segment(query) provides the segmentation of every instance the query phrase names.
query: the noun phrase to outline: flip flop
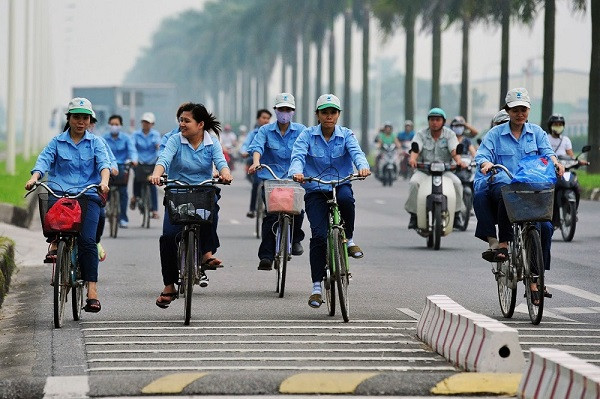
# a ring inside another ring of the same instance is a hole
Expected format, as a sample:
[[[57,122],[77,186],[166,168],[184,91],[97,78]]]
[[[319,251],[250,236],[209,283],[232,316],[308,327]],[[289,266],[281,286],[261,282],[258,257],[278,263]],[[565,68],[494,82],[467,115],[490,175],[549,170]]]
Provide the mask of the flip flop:
[[[313,308],[319,308],[323,302],[322,299],[322,295],[317,293],[310,295],[308,302],[309,306]]]
[[[178,298],[178,294],[177,292],[171,293],[167,293],[161,292],[159,297],[166,297],[170,298],[169,300],[165,300],[159,301],[160,298],[156,300],[156,305],[159,307],[164,309],[169,307],[170,303],[174,300]]]
[[[503,262],[507,260],[508,258],[508,248],[498,248],[496,249],[489,249],[483,252],[482,254],[482,258],[487,261],[490,262]]]
[[[44,261],[42,262],[47,263],[53,263],[56,261],[57,253],[57,249],[51,249],[53,250],[49,250],[45,257]]]
[[[101,305],[98,299],[86,299],[86,304],[83,309],[84,311],[89,312],[96,313],[100,311],[101,309]]]
[[[220,260],[216,258],[212,257],[205,260],[202,264],[202,268],[205,270],[217,270],[215,269],[220,268],[224,267],[224,266]]]

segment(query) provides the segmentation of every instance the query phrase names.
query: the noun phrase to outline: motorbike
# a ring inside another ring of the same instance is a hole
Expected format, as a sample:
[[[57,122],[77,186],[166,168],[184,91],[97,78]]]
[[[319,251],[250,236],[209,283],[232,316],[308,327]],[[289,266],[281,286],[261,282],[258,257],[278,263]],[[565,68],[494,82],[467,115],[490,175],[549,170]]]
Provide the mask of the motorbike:
[[[381,157],[379,161],[379,168],[378,175],[380,179],[384,186],[392,186],[393,182],[397,179],[398,175],[398,153],[394,144],[383,144],[380,151]]]
[[[568,156],[559,156],[558,158],[565,168],[565,172],[562,177],[558,177],[555,188],[554,215],[555,226],[559,227],[564,241],[568,242],[572,240],[574,236],[577,222],[577,202],[576,191],[578,188],[578,179],[575,170],[584,165],[580,163],[579,158],[581,155],[591,150],[591,145],[585,145],[581,152],[575,159]]]
[[[469,165],[456,170],[455,173],[462,183],[463,187],[463,202],[465,205],[465,209],[458,213],[459,219],[456,224],[457,229],[465,232],[468,226],[473,205],[473,185],[476,168],[475,170],[476,164],[473,158],[469,155],[461,155],[464,164]]]
[[[413,171],[411,167],[409,166],[408,161],[410,157],[409,150],[409,146],[407,143],[405,146],[404,141],[400,149],[400,158],[399,162],[400,168],[399,173],[405,180],[409,179],[412,175]]]
[[[443,173],[454,170],[456,166],[450,163],[438,162],[432,162],[430,163],[417,163],[417,170],[424,172],[430,177],[429,184],[427,180],[420,185],[417,197],[417,226],[416,230],[419,235],[426,238],[427,247],[436,250],[440,249],[441,241],[441,237],[449,235],[453,229],[456,204],[457,199],[452,179]],[[413,142],[411,146],[411,151],[419,153],[418,144]]]

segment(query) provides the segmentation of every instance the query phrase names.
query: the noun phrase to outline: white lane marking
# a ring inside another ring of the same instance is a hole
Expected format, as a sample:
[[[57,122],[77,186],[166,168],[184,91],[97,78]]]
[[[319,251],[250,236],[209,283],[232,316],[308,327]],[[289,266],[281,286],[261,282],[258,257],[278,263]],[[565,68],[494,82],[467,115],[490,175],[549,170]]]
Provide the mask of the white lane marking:
[[[44,399],[49,399],[82,398],[86,398],[89,391],[88,376],[65,376],[59,377],[52,376],[47,377],[44,389]]]
[[[600,343],[594,342],[562,342],[564,341],[558,342],[545,342],[536,341],[532,342],[520,342],[521,345],[535,345],[539,347],[544,346],[570,346],[600,346]],[[573,337],[571,338],[575,338],[577,337]]]
[[[544,320],[544,325],[551,325],[555,324],[562,325],[587,325],[587,323],[573,321],[571,322],[559,321],[547,320],[549,321]],[[519,320],[506,320],[502,318],[498,319],[498,320],[503,322],[504,324],[531,325],[531,321]],[[518,328],[520,327],[515,327]]]
[[[396,309],[410,317],[411,317],[416,320],[417,320],[420,318],[420,314],[419,314],[408,308],[396,308]]]
[[[233,361],[238,362],[267,362],[290,361],[308,361],[312,362],[319,361],[325,362],[330,361],[366,361],[389,362],[400,362],[404,361],[409,362],[421,361],[436,362],[445,362],[445,359],[441,357],[334,357],[330,356],[316,357],[292,357],[288,356],[286,357],[194,357],[169,357],[169,361],[176,362],[219,362],[217,361],[229,362]],[[105,363],[109,362],[116,363],[128,362],[130,363],[153,362],[159,362],[164,361],[164,358],[109,358],[105,359],[88,359],[88,363]]]
[[[575,296],[595,302],[600,303],[600,295],[595,294],[579,288],[574,287],[567,285],[548,285],[548,287],[562,291]]]
[[[267,344],[271,345],[278,344],[295,344],[332,345],[330,344],[343,345],[372,344],[403,344],[422,345],[421,341],[411,340],[347,340],[343,341],[337,340],[319,340],[315,341],[307,340],[245,340],[226,340],[212,341],[202,342],[207,345],[219,344],[259,344],[263,345]],[[179,345],[198,344],[198,341],[183,340],[171,341],[161,341],[124,341],[120,342],[116,341],[98,342],[85,342],[85,345]]]
[[[308,323],[312,328],[314,324],[334,324],[339,326],[343,326],[338,320],[332,319],[324,319],[320,320],[306,319],[276,320],[277,319],[249,320],[240,320],[227,319],[223,320],[203,320],[202,323],[205,324],[241,323],[261,324],[268,323]],[[79,324],[106,324],[110,325],[117,324],[164,324],[170,326],[174,324],[170,321],[150,320],[132,320],[128,321],[124,320],[109,320],[104,321],[83,321]],[[350,324],[345,324],[352,326],[362,323],[376,324],[385,323],[417,323],[413,320],[397,320],[351,320]],[[195,328],[192,326],[188,327],[179,327],[183,329]],[[360,329],[364,327],[356,327]]]
[[[554,307],[552,309],[561,313],[566,314],[590,314],[597,313],[600,311],[593,309],[595,308],[583,307]]]
[[[260,325],[258,326],[191,326],[187,327],[179,326],[173,326],[169,328],[169,332],[176,330],[184,331],[197,330],[237,330],[241,329],[246,330],[251,329],[266,330],[264,329],[273,330],[305,329],[316,330],[343,330],[347,331],[360,330],[394,330],[398,331],[403,330],[413,330],[417,328],[415,327],[374,326],[347,326],[343,325],[331,326],[288,326],[275,326]],[[144,330],[159,330],[164,331],[165,327],[163,326],[157,327],[136,326],[132,327],[106,327],[86,328],[81,330],[86,331],[109,331]]]
[[[574,320],[557,314],[547,310],[548,309],[544,309],[543,314],[544,319],[550,317],[548,318],[553,318],[561,320],[571,321],[575,321]],[[527,305],[525,303],[521,303],[515,308],[515,312],[517,312],[526,314],[530,313],[528,311]]]
[[[381,352],[391,353],[395,352],[402,353],[431,353],[421,348],[366,348],[362,349],[350,348],[345,349],[341,348],[304,349],[300,348],[280,349],[267,348],[249,349],[241,348],[237,349],[225,348],[219,349],[163,349],[137,349],[127,350],[123,349],[115,350],[105,350],[87,351],[88,354],[111,354],[138,353],[142,354],[147,353],[291,353],[304,353],[335,352],[364,353],[383,353]]]
[[[529,334],[525,335],[519,334],[520,339],[521,338],[569,338],[574,339],[572,338],[583,339],[600,339],[600,335],[585,336],[575,335],[555,335],[533,334]],[[540,342],[541,345],[544,342]]]
[[[454,367],[450,366],[380,366],[329,366],[325,367],[321,365],[317,366],[291,366],[287,365],[267,366],[206,366],[202,367],[184,366],[178,366],[137,367],[108,367],[88,368],[86,372],[115,371],[186,371],[209,370],[248,370],[252,371],[259,370],[290,370],[295,371],[299,370],[320,371],[318,372],[331,370],[342,371],[360,370],[377,371],[454,371],[458,370]]]
[[[600,351],[579,351],[575,350],[575,351],[570,350],[568,351],[563,351],[570,354],[585,355],[600,355]],[[523,350],[524,353],[528,353],[531,351],[527,350]]]
[[[236,219],[230,219],[230,224],[235,225],[239,225],[240,223],[240,221]]]
[[[208,333],[201,332],[195,334],[191,333],[187,334],[176,333],[178,337],[211,337],[215,336],[228,337],[250,337],[255,336],[278,337],[291,337],[296,336],[309,337],[313,336],[322,337],[331,337],[332,333],[296,333],[292,332],[288,333],[258,333],[254,332],[244,333],[220,333],[222,332]],[[136,334],[94,334],[86,335],[86,338],[102,338],[125,337],[172,337],[174,333],[150,334],[145,334],[140,333]],[[391,333],[382,333],[335,333],[335,337],[407,337],[407,334]]]
[[[594,332],[600,332],[600,329],[588,328],[544,328],[528,327],[524,327],[522,328],[518,328],[519,331],[572,331],[579,332],[577,331]]]

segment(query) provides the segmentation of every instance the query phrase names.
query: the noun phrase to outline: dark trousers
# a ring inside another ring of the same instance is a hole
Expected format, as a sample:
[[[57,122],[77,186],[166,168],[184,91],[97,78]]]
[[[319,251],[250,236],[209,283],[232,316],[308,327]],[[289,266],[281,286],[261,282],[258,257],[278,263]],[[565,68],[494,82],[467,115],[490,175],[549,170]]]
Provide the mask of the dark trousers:
[[[260,183],[261,179],[259,179],[257,174],[256,173],[252,175],[251,174],[252,183],[251,194],[249,210],[252,212],[256,211],[256,202],[258,194],[258,190]]]
[[[94,242],[99,243],[103,234],[104,229],[105,225],[106,214],[105,209],[103,206],[100,210],[99,218],[96,233],[96,238]]]
[[[311,276],[313,282],[321,282],[324,277],[324,271],[326,260],[328,225],[329,218],[328,215],[329,206],[326,201],[332,197],[332,193],[327,191],[316,191],[305,194],[305,207],[311,230],[310,249],[310,254]],[[344,228],[347,239],[351,239],[353,236],[355,216],[355,202],[351,185],[345,184],[337,187],[337,200],[342,218],[344,222]]]
[[[182,225],[171,225],[167,209],[165,209],[165,215],[163,221],[163,232],[159,240],[161,264],[164,286],[177,283],[179,274],[177,260],[177,243],[183,227]],[[215,203],[215,212],[212,224],[204,224],[200,226],[199,236],[200,256],[209,251],[215,254],[220,245],[217,233],[218,217],[219,206]]]
[[[277,228],[278,216],[277,214],[266,214],[262,222],[262,239],[259,247],[258,254],[259,259],[266,259],[273,260],[276,252],[276,238],[275,233]],[[293,220],[294,227],[292,233],[292,243],[299,243],[304,239],[305,235],[302,229],[302,225],[304,218],[304,210],[298,215],[294,215]]]
[[[127,222],[129,221],[127,216],[128,200],[128,195],[127,186],[120,186],[118,187],[120,199],[120,221],[124,221]]]
[[[488,186],[486,190],[479,191],[475,193],[473,203],[474,208],[477,218],[477,223],[475,236],[487,242],[487,237],[498,237],[499,242],[505,242],[513,240],[512,225],[508,218],[501,192],[501,184],[496,184]],[[540,233],[544,263],[545,270],[549,270],[551,261],[551,241],[554,230],[551,222],[540,222],[535,225]],[[496,223],[498,226],[498,235],[496,235]]]

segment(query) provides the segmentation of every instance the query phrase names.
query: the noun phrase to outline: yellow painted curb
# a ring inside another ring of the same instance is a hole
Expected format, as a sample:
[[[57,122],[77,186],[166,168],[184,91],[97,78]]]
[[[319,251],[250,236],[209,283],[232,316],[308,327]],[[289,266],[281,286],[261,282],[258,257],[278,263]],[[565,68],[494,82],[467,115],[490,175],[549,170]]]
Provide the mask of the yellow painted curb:
[[[431,389],[431,393],[441,395],[464,394],[494,394],[515,396],[521,379],[521,373],[476,373],[462,373],[453,375],[439,382],[435,387]]]
[[[315,393],[330,394],[353,393],[357,386],[364,381],[378,374],[379,373],[350,373],[323,372],[319,373],[300,373],[292,376],[284,380],[280,385],[279,392],[289,394],[304,394]]]
[[[143,388],[141,392],[145,394],[165,394],[180,393],[187,386],[196,380],[208,374],[209,373],[177,373],[164,376],[155,380]]]

